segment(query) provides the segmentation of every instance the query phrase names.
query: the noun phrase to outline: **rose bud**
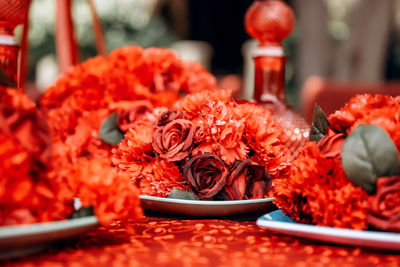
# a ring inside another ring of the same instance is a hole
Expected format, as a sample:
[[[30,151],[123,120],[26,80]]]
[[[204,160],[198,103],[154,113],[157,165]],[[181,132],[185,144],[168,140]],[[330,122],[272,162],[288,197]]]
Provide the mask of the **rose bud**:
[[[179,161],[185,158],[190,152],[193,144],[194,128],[193,124],[188,120],[182,119],[178,119],[168,123],[167,125],[163,126],[159,126],[154,132],[153,137],[153,141],[152,145],[154,150],[159,156],[159,157],[168,161]]]
[[[153,108],[150,102],[148,101],[137,101],[127,110],[122,111],[118,113],[117,118],[117,124],[119,129],[123,132],[129,131],[127,130],[131,128],[140,120],[146,118],[146,113],[148,113],[152,112]]]
[[[241,200],[250,199],[263,198],[270,188],[272,183],[270,176],[264,167],[249,159],[247,159],[239,163],[230,173],[227,179],[227,184],[224,189],[223,194],[225,199],[232,200]]]
[[[377,180],[377,191],[375,196],[372,201],[371,206],[370,212],[367,217],[367,223],[373,226],[378,229],[386,231],[400,232],[400,176],[396,176],[394,177],[382,177]]]
[[[338,133],[329,128],[327,134],[318,142],[318,146],[320,150],[326,158],[331,158],[340,157],[341,155],[342,147],[345,140],[346,136],[342,131]]]
[[[182,111],[180,110],[170,110],[163,112],[160,116],[157,121],[157,125],[160,126],[161,126],[165,125],[174,120],[179,119],[184,119],[184,115]]]
[[[212,199],[216,195],[222,190],[226,183],[227,176],[229,172],[227,167],[225,163],[216,155],[210,153],[206,153],[197,155],[190,159],[185,165],[183,169],[184,176],[187,182],[190,186],[193,192],[202,200]]]

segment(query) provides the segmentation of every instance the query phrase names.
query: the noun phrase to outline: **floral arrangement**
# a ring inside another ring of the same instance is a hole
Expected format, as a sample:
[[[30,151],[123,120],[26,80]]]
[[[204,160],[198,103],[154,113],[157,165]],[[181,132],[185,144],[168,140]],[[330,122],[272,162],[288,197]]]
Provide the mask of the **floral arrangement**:
[[[361,229],[373,228],[388,231],[400,232],[400,165],[399,161],[400,145],[400,97],[394,97],[368,94],[355,96],[340,110],[326,118],[322,111],[317,108],[314,113],[311,140],[301,152],[299,156],[292,164],[289,179],[276,179],[274,189],[275,203],[285,213],[297,221],[307,223],[344,228]]]
[[[54,85],[50,87],[40,99],[40,107],[47,119],[55,148],[53,153],[72,162],[81,157],[103,158],[110,157],[112,146],[97,138],[100,124],[110,113],[123,111],[127,109],[137,101],[147,100],[153,106],[165,106],[170,107],[183,94],[205,90],[216,90],[216,79],[200,65],[196,63],[182,61],[172,50],[161,48],[151,48],[145,49],[135,46],[119,48],[105,57],[99,56],[73,67],[69,72],[63,73]]]
[[[162,107],[152,108],[149,102],[136,103],[129,111],[111,114],[103,123],[100,136],[114,143],[121,142],[112,151],[112,162],[121,173],[126,173],[138,187],[141,194],[163,197],[171,197],[207,200],[216,199],[233,200],[259,198],[267,196],[273,179],[287,175],[289,165],[284,144],[286,138],[279,124],[277,124],[268,110],[251,103],[238,103],[233,100],[230,91],[217,90],[190,94],[177,101],[172,108]]]
[[[71,191],[64,183],[49,179],[46,175],[45,167],[50,161],[51,141],[48,130],[43,118],[36,108],[34,103],[29,100],[27,96],[13,89],[0,87],[0,158],[2,162],[0,171],[1,175],[0,182],[0,225],[5,225],[62,219],[73,213],[73,199]]]
[[[79,197],[84,207],[94,207],[95,212],[101,223],[108,224],[114,219],[136,219],[142,216],[137,189],[126,176],[119,174],[106,162],[99,160],[91,160],[81,161],[72,166],[61,165],[62,161],[53,155],[54,153],[49,130],[43,116],[36,106],[26,95],[15,89],[0,87],[0,158],[2,162],[0,169],[0,225],[22,224],[67,219],[74,214],[74,197]],[[118,201],[115,199],[118,191]]]
[[[23,94],[13,89],[0,88],[0,139],[2,143],[0,156],[6,164],[2,168],[2,190],[0,194],[1,225],[57,220],[70,218],[74,212],[74,197],[79,197],[84,207],[92,207],[101,223],[107,224],[116,219],[136,219],[142,216],[138,194],[166,197],[180,197],[200,199],[246,199],[267,197],[274,179],[287,175],[290,166],[286,148],[284,144],[287,138],[268,110],[248,102],[239,103],[234,101],[230,91],[217,90],[215,78],[198,64],[181,61],[170,49],[127,47],[115,51],[106,57],[97,57],[73,68],[62,76],[40,99],[40,110]]]

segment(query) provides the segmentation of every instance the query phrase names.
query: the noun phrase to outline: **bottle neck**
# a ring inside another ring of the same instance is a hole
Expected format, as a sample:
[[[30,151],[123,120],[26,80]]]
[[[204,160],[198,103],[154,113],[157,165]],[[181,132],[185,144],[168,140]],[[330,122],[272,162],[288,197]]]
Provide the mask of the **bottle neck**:
[[[285,101],[284,87],[285,83],[285,68],[286,58],[281,46],[262,46],[264,47],[259,47],[255,50],[253,55],[255,66],[255,79],[254,98],[257,103],[264,104],[274,104]]]

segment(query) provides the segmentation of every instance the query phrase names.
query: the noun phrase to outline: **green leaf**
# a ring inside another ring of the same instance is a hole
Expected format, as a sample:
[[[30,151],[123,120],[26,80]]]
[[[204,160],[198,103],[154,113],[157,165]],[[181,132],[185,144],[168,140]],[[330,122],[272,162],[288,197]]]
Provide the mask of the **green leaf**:
[[[122,131],[118,128],[117,121],[117,113],[113,113],[103,121],[101,125],[98,137],[107,143],[114,145],[118,144],[124,139],[124,135]]]
[[[397,148],[393,141],[385,130],[378,126],[372,125],[360,124],[346,139],[342,148],[342,165],[347,176],[355,185],[360,186],[369,194],[373,194],[376,189],[376,181],[379,177],[399,175],[400,173],[400,167]]]
[[[174,187],[168,198],[178,199],[193,200],[199,200],[199,199],[193,192],[180,190]]]
[[[315,103],[313,114],[313,120],[311,125],[309,141],[318,141],[327,134],[327,131],[330,125],[329,121],[328,121],[327,117],[320,107],[316,104]]]

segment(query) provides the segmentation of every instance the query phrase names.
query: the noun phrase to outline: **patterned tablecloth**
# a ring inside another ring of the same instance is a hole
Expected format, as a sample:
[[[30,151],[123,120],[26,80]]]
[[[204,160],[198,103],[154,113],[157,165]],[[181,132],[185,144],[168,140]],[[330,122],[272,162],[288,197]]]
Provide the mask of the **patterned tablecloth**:
[[[333,245],[281,235],[258,227],[254,221],[240,221],[207,219],[203,220],[194,220],[147,217],[142,221],[129,223],[127,228],[116,223],[108,228],[100,227],[75,240],[64,241],[57,244],[52,248],[37,255],[14,260],[5,264],[11,266],[140,266],[236,266],[331,266],[368,266],[372,265],[389,266],[400,266],[400,253]]]

